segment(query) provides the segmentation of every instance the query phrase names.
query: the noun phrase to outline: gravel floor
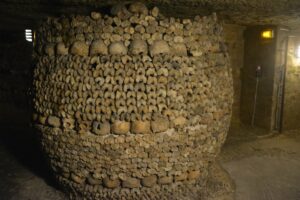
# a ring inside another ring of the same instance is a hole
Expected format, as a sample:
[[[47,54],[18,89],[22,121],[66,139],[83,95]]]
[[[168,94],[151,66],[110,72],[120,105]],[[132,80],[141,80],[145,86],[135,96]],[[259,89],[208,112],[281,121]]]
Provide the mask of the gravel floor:
[[[263,131],[241,127],[241,128],[232,130],[227,142],[223,149],[219,159],[223,166],[229,173],[236,183],[236,200],[300,200],[300,131],[287,132],[283,134],[262,139],[257,139],[256,135],[262,135]],[[32,131],[25,128],[21,130],[17,130],[10,128],[6,128],[0,135],[0,154],[1,158],[0,167],[0,200],[60,200],[67,199],[57,188],[45,164],[31,133]]]

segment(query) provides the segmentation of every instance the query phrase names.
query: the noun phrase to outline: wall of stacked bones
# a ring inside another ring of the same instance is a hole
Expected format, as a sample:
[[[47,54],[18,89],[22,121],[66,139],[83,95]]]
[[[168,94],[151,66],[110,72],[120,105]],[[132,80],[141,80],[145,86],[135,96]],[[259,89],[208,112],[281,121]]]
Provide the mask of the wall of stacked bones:
[[[113,7],[109,16],[94,11],[88,16],[77,16],[50,18],[42,24],[37,33],[36,50],[38,61],[34,72],[35,104],[35,119],[42,145],[52,169],[63,188],[74,196],[82,196],[92,199],[139,199],[143,198],[180,199],[192,191],[197,191],[204,187],[209,169],[225,139],[230,121],[232,98],[232,89],[231,74],[228,68],[228,58],[223,44],[222,27],[218,22],[215,15],[190,19],[167,18],[161,15],[157,7],[149,9],[139,2],[128,5],[118,5]]]

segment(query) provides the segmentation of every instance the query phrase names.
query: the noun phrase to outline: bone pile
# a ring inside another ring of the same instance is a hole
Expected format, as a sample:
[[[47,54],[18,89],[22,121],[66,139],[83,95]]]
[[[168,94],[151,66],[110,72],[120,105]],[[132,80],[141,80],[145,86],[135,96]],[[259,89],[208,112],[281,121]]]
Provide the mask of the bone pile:
[[[38,59],[34,74],[35,95],[34,100],[35,110],[34,119],[42,146],[58,181],[71,198],[102,199],[183,199],[204,189],[209,169],[225,140],[231,116],[232,88],[231,74],[228,67],[228,58],[222,35],[222,26],[218,23],[215,15],[190,19],[165,18],[156,6],[150,10],[142,3],[133,3],[129,5],[120,4],[113,7],[109,16],[93,11],[90,16],[75,16],[55,18],[50,18],[37,30],[36,53]]]

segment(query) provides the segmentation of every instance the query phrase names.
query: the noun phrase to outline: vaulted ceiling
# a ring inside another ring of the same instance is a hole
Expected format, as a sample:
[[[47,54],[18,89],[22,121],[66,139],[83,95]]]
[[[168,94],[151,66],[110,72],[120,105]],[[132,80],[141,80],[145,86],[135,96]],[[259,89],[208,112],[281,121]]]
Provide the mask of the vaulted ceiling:
[[[278,24],[288,26],[295,28],[300,25],[300,0],[144,0],[145,3],[151,6],[155,5],[160,8],[162,13],[168,16],[183,17],[192,17],[196,15],[204,15],[213,12],[217,12],[220,19],[230,23],[236,23],[245,25],[254,24]],[[102,10],[107,11],[107,7],[112,4],[125,1],[112,0],[106,1],[108,0],[2,0],[0,3],[0,29],[12,30],[15,29],[22,29],[28,27],[34,27],[38,21],[44,19],[48,16],[57,16],[63,14],[77,13],[86,14],[93,10]]]

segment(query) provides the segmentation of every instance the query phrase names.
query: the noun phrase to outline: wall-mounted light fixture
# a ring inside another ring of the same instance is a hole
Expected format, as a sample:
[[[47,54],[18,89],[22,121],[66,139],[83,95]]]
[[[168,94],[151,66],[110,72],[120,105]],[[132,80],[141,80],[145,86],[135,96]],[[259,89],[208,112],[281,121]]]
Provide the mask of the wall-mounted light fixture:
[[[33,34],[31,29],[25,29],[25,37],[26,41],[31,42],[33,41]]]
[[[263,30],[261,33],[261,37],[264,39],[270,39],[274,38],[274,31],[271,29],[266,29],[268,30]]]

